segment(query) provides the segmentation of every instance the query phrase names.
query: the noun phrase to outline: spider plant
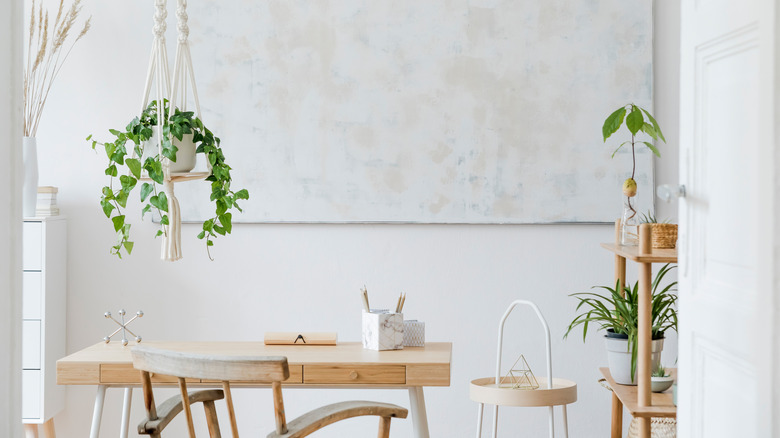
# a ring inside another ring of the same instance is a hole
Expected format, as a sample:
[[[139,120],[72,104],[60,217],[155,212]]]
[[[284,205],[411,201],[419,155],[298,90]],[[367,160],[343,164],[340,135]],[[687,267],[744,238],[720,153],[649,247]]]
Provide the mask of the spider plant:
[[[599,324],[599,329],[611,331],[628,337],[628,349],[631,353],[631,373],[632,379],[636,369],[638,329],[638,313],[639,293],[638,282],[632,287],[626,286],[621,289],[619,279],[614,288],[607,286],[594,286],[607,292],[602,294],[594,292],[577,293],[569,295],[579,300],[575,311],[584,310],[576,316],[569,326],[563,338],[567,338],[574,328],[581,325],[583,330],[583,342],[585,341],[590,323]],[[675,306],[677,298],[675,294],[677,282],[675,281],[661,288],[661,284],[665,275],[675,267],[667,263],[658,272],[651,284],[651,327],[652,339],[662,339],[666,331],[670,329],[677,331],[677,310]]]

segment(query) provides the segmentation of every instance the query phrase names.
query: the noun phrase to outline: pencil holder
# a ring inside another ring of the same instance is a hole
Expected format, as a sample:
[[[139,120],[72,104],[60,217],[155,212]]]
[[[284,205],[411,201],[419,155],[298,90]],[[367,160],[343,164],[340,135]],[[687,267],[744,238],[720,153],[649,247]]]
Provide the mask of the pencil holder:
[[[425,322],[414,320],[404,320],[403,345],[405,347],[423,347],[425,344]]]
[[[363,311],[362,318],[362,340],[364,348],[378,351],[385,350],[394,350],[403,349],[404,329],[403,315],[400,313],[391,313],[386,310],[381,310],[373,309],[369,312]]]

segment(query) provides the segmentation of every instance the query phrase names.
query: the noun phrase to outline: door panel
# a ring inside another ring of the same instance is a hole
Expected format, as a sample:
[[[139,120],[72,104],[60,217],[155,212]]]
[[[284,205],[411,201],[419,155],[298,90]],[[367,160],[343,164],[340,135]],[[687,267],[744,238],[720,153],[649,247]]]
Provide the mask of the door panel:
[[[680,201],[680,303],[678,436],[696,438],[771,436],[771,416],[762,415],[771,399],[771,365],[774,358],[771,348],[772,332],[772,270],[767,268],[773,260],[774,174],[774,61],[774,0],[685,0],[682,4],[681,55],[681,100],[680,177],[688,195]]]

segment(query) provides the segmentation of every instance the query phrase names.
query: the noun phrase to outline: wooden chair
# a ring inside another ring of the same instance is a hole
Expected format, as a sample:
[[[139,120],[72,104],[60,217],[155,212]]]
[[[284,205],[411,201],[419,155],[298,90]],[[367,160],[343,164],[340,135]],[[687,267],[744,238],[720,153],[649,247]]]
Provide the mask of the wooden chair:
[[[215,407],[214,400],[225,399],[234,438],[238,438],[237,425],[230,388],[230,382],[250,381],[271,383],[274,402],[276,430],[266,436],[270,438],[290,438],[304,437],[330,424],[349,418],[368,415],[380,417],[378,438],[389,438],[391,417],[406,418],[409,411],[397,405],[366,401],[351,401],[332,404],[311,411],[289,422],[286,421],[281,388],[281,383],[289,377],[289,369],[286,357],[211,356],[199,354],[164,350],[139,344],[131,350],[134,367],[141,371],[146,417],[138,426],[138,433],[157,438],[174,417],[183,411],[186,417],[190,438],[196,438],[190,405],[202,401],[211,438],[221,438]],[[175,396],[155,407],[150,372],[177,377],[181,396]],[[222,382],[222,390],[214,389],[187,393],[187,379],[202,379]]]

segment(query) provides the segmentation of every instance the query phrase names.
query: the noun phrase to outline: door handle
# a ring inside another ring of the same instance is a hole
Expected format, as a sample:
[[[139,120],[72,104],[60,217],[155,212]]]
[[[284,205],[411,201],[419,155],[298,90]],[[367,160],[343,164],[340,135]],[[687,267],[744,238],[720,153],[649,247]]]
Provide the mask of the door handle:
[[[685,185],[676,185],[664,184],[658,186],[656,190],[657,197],[661,199],[666,202],[670,202],[678,198],[686,198],[686,190]]]

